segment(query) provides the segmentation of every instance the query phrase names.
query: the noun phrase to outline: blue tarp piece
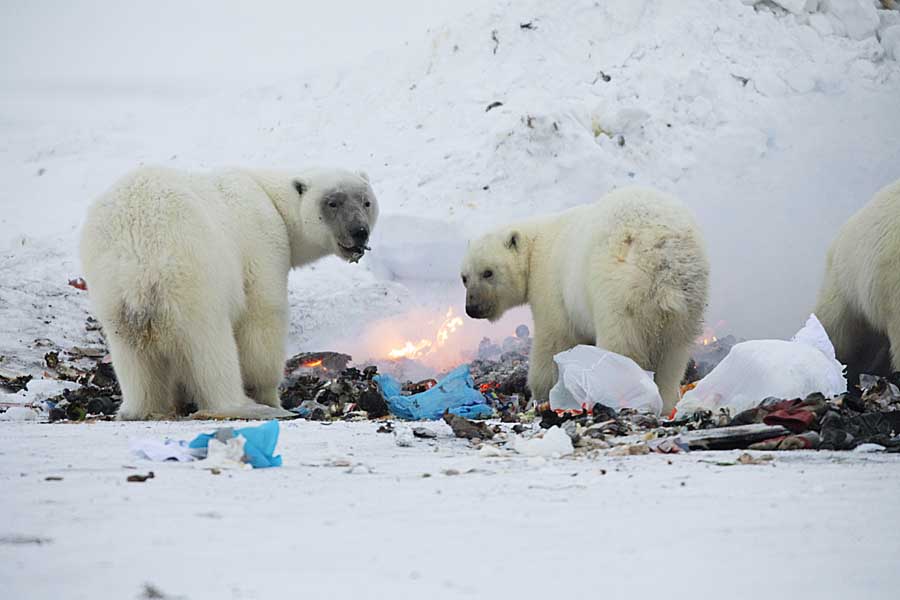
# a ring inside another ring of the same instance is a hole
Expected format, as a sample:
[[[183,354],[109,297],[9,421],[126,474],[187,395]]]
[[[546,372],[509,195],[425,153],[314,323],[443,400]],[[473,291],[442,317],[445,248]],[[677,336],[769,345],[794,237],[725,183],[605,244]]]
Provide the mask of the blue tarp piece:
[[[241,436],[245,437],[244,450],[245,461],[255,468],[277,467],[282,465],[282,459],[280,455],[274,456],[279,434],[279,424],[277,420],[272,420],[258,426],[237,429],[221,428],[210,434],[200,434],[189,443],[189,448],[207,448],[210,440],[215,438],[223,441],[232,437]]]
[[[374,380],[379,386],[392,413],[399,418],[410,420],[435,420],[441,418],[445,411],[468,418],[487,418],[493,415],[493,411],[481,393],[474,389],[474,382],[469,371],[469,365],[465,364],[456,368],[429,390],[418,394],[405,396],[401,394],[401,384],[391,376],[383,374],[375,376]]]

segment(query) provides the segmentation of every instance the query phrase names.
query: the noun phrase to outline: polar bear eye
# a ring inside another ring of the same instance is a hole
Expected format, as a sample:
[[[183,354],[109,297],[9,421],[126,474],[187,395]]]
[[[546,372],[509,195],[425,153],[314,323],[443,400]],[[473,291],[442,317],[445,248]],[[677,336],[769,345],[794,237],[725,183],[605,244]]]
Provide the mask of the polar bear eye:
[[[328,206],[332,208],[337,208],[337,202],[332,200],[328,202]]]
[[[492,277],[493,275],[493,271],[491,270],[485,270],[482,275],[482,276],[484,279],[488,279]]]
[[[366,202],[365,200],[364,206],[368,208],[369,207],[371,206],[371,202],[367,200]]]

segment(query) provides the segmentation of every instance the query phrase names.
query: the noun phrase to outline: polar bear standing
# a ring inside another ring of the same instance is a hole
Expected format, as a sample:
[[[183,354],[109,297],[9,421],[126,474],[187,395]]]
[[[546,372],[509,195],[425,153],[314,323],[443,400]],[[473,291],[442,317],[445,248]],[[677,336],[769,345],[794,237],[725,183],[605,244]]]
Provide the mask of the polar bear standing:
[[[558,375],[553,356],[578,344],[593,344],[632,358],[642,367],[654,372],[667,412],[678,401],[678,389],[689,358],[689,348],[699,334],[708,293],[709,265],[697,226],[684,205],[654,190],[627,188],[612,192],[596,203],[577,207],[559,214],[503,227],[471,243],[462,266],[462,280],[467,289],[466,312],[472,317],[496,320],[508,309],[528,302],[533,314],[535,329],[528,379],[535,400],[546,401]]]
[[[82,233],[81,256],[92,304],[105,331],[124,398],[117,416],[122,419],[143,419],[152,415],[171,416],[183,405],[193,402],[204,415],[261,419],[284,415],[277,390],[283,371],[287,322],[287,282],[289,270],[332,253],[355,263],[363,254],[378,213],[376,200],[365,176],[341,170],[316,170],[296,173],[254,170],[228,170],[204,175],[161,168],[140,168],[123,178],[91,207]]]
[[[827,331],[835,347],[837,358],[848,367],[848,381],[856,383],[861,372],[887,375],[892,371],[900,371],[900,179],[882,189],[842,226],[828,253],[824,281],[820,291],[815,312]]]

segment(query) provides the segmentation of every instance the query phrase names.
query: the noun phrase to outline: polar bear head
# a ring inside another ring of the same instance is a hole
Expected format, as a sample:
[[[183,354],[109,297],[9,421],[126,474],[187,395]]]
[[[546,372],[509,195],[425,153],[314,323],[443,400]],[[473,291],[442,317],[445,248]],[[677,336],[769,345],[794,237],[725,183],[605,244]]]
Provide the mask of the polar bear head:
[[[339,169],[317,169],[292,178],[292,190],[296,195],[293,202],[288,203],[293,225],[291,234],[295,266],[319,255],[334,254],[350,262],[357,262],[368,249],[367,243],[378,216],[378,203],[366,175]]]
[[[462,281],[466,289],[466,312],[470,317],[496,321],[509,309],[527,302],[528,280],[528,269],[530,249],[528,238],[514,227],[506,227],[486,235],[470,243],[461,268]]]

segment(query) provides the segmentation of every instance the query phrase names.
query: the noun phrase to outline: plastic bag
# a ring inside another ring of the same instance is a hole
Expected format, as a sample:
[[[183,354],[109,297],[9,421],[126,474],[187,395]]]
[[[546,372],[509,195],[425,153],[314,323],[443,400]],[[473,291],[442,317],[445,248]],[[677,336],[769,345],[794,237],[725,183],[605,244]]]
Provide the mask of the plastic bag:
[[[474,382],[470,374],[468,364],[464,364],[452,371],[429,390],[421,393],[405,396],[401,394],[402,386],[395,378],[384,374],[375,376],[374,380],[379,386],[386,400],[390,410],[395,415],[406,420],[437,420],[448,410],[453,414],[469,418],[486,418],[492,416],[493,410],[486,403],[484,396],[474,388]]]
[[[686,393],[676,407],[676,417],[686,416],[701,410],[717,411],[724,407],[732,415],[756,406],[767,397],[787,399],[804,398],[813,392],[820,392],[827,397],[838,395],[848,390],[842,364],[836,360],[834,349],[827,334],[815,315],[811,315],[805,325],[790,341],[778,340],[754,340],[736,344],[725,358],[693,389]]]
[[[558,367],[558,381],[551,390],[549,397],[551,408],[558,410],[580,410],[591,407],[597,402],[615,409],[630,408],[659,415],[663,404],[658,388],[653,379],[653,374],[644,370],[630,358],[595,346],[579,345],[567,351],[555,355],[554,359]]]

